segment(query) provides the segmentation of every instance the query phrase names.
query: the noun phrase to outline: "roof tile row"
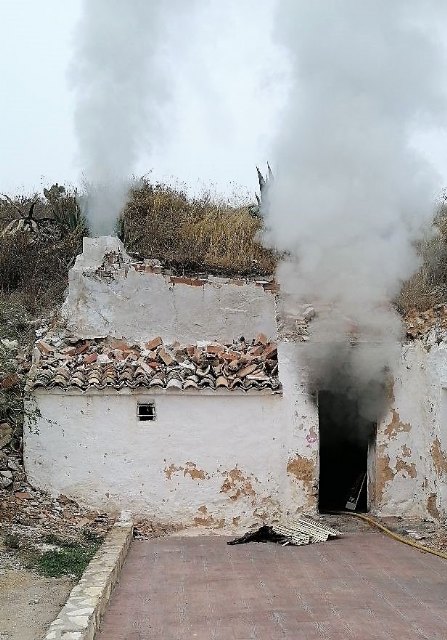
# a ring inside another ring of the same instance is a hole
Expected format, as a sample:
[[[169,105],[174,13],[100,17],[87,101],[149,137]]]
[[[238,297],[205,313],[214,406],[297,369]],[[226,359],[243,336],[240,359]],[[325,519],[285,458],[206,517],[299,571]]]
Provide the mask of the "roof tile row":
[[[171,389],[218,389],[265,390],[276,391],[280,389],[276,344],[268,341],[263,333],[249,343],[243,338],[229,345],[210,343],[191,345],[181,345],[177,342],[171,345],[165,345],[159,336],[144,344],[130,345],[123,340],[103,339],[82,341],[74,339],[63,341],[57,336],[37,341],[33,356],[33,366],[30,372],[29,387],[50,389],[57,387],[64,389],[77,388],[81,390],[113,388],[117,390],[127,387],[135,389],[139,387]]]

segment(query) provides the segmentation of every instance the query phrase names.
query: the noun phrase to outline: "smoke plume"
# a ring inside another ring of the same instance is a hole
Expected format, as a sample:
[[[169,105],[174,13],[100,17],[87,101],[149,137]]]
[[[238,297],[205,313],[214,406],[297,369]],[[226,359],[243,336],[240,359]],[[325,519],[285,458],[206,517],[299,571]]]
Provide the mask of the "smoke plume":
[[[88,187],[87,214],[92,233],[96,235],[113,233],[117,217],[125,202],[132,172],[142,146],[149,147],[160,126],[160,113],[166,93],[160,60],[162,54],[163,30],[168,4],[162,0],[84,0],[82,15],[77,31],[73,76],[77,102],[75,124],[82,167]],[[169,3],[169,11],[175,11],[177,0]]]
[[[390,347],[401,340],[401,321],[390,305],[403,283],[419,266],[414,244],[432,217],[440,178],[411,143],[413,132],[438,124],[445,115],[445,97],[442,92],[443,57],[433,28],[443,3],[429,0],[423,3],[406,0],[331,0],[322,3],[305,0],[280,0],[278,10],[276,37],[288,53],[293,80],[288,105],[283,114],[281,131],[276,142],[276,178],[269,195],[270,202],[267,213],[268,242],[291,255],[279,268],[280,286],[298,300],[315,303],[322,310],[314,322],[309,355],[315,386],[357,395],[365,413],[372,417],[383,398],[384,370],[394,367],[394,351]],[[359,345],[351,349],[353,338]]]

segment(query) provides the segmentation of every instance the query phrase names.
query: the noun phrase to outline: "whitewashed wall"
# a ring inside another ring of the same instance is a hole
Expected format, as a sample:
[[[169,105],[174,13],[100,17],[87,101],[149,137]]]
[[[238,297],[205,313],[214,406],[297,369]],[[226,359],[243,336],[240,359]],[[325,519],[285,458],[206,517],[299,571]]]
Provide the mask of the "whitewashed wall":
[[[288,426],[282,418],[282,399],[280,395],[247,394],[236,392],[167,392],[150,395],[121,392],[70,393],[37,391],[35,399],[40,416],[30,420],[25,432],[25,462],[28,478],[31,483],[56,495],[62,493],[91,506],[112,511],[126,509],[166,522],[219,527],[242,526],[277,517],[283,500],[283,486],[287,463],[284,445]],[[156,400],[156,421],[138,422],[136,416],[136,401]]]
[[[182,342],[213,341],[230,342],[234,339],[243,336],[251,339],[261,332],[275,340],[276,334],[275,302],[273,293],[254,281],[234,280],[211,277],[206,280],[179,278],[137,270],[128,262],[110,278],[98,276],[95,271],[101,265],[105,251],[120,250],[127,261],[123,246],[117,238],[106,237],[84,240],[84,250],[69,273],[69,293],[63,307],[63,313],[69,328],[76,335],[83,338],[94,338],[105,336],[124,338],[130,341],[144,341],[159,335],[167,342],[178,341]]]
[[[402,347],[400,369],[395,377],[390,410],[378,428],[377,445],[375,494],[373,500],[377,512],[382,515],[401,514],[420,516],[442,520],[447,517],[447,351],[446,344],[433,344],[429,350],[422,342],[417,341]]]
[[[290,342],[278,344],[279,375],[283,386],[283,408],[284,421],[288,426],[284,444],[286,452],[286,471],[282,497],[283,512],[292,514],[302,512],[312,513],[317,510],[318,501],[319,453],[318,430],[318,408],[308,392],[307,375],[305,360],[305,345]]]

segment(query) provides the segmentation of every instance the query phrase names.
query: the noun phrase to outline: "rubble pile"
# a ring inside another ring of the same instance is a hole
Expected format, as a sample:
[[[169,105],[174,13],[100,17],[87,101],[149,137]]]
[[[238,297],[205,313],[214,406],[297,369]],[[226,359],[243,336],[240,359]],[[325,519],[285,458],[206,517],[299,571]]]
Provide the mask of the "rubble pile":
[[[47,494],[34,489],[23,481],[18,490],[13,491],[5,490],[0,490],[0,530],[3,535],[17,534],[23,537],[33,539],[45,537],[50,534],[68,540],[77,540],[81,535],[85,538],[96,539],[102,539],[114,522],[114,516],[89,510],[80,506],[74,501],[62,495],[57,498],[53,498]]]
[[[285,295],[280,306],[277,320],[278,324],[278,331],[282,340],[296,342],[307,342],[310,337],[310,323],[316,316],[316,310],[312,305],[308,304],[290,307],[290,302]]]
[[[0,425],[0,445],[3,441],[7,443],[0,451],[0,489],[13,488],[15,484],[25,481],[25,475],[23,467],[21,450],[17,451],[10,445],[14,434],[14,432],[7,422]]]
[[[29,377],[29,388],[77,388],[81,390],[112,388],[118,390],[124,387],[136,388],[141,387],[184,390],[191,389],[264,390],[277,391],[281,388],[278,376],[277,348],[276,343],[270,342],[263,333],[251,341],[246,341],[243,337],[231,344],[205,343],[182,345],[178,342],[165,346],[160,336],[142,344],[127,344],[124,340],[108,339],[83,340],[55,333],[37,341],[33,353],[33,362]]]
[[[441,344],[447,337],[447,304],[439,304],[427,310],[422,312],[414,309],[407,313],[404,319],[406,330],[406,337],[411,340],[419,339],[428,345]]]
[[[0,397],[3,419],[0,423],[0,530],[2,535],[17,535],[21,538],[33,540],[41,538],[49,534],[56,535],[63,539],[74,540],[85,534],[93,539],[102,537],[114,521],[111,517],[84,509],[64,496],[55,499],[40,491],[34,489],[26,482],[22,453],[23,413],[23,391],[31,363],[30,353],[27,348],[20,348],[18,341],[4,338],[0,342],[1,357],[0,376]]]
[[[135,539],[143,540],[160,537],[177,533],[185,527],[181,525],[169,523],[163,523],[146,519],[139,519],[135,521],[133,534]]]
[[[0,340],[0,489],[8,488],[13,489],[16,483],[20,483],[24,481],[25,476],[22,463],[23,402],[22,394],[26,378],[30,368],[30,360],[28,351],[19,349],[18,340],[10,340],[5,338]]]

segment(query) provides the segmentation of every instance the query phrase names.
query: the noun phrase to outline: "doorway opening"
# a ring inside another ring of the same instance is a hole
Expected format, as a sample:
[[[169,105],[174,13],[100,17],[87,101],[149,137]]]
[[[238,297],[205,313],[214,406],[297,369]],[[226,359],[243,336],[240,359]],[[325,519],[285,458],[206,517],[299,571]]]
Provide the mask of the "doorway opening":
[[[357,401],[343,394],[321,391],[318,395],[319,423],[319,446],[320,462],[319,485],[319,512],[347,510],[362,512],[368,511],[368,487],[369,451],[374,450],[375,425],[360,416]]]

